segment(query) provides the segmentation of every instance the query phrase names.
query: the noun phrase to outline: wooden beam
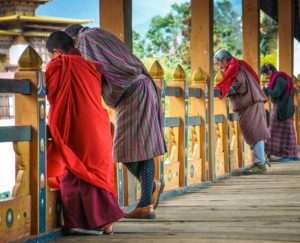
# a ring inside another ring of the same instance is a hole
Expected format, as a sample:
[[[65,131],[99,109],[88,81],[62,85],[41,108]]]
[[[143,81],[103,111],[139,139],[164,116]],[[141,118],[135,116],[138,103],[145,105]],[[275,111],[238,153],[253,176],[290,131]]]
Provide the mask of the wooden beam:
[[[180,127],[180,117],[166,117],[165,120],[165,127]]]
[[[63,26],[59,25],[61,26],[46,25],[45,23],[45,25],[41,24],[27,24],[23,25],[23,28],[28,28],[41,29],[56,30],[62,30]]]
[[[230,113],[228,117],[229,121],[237,121],[237,113]]]
[[[215,123],[223,123],[224,119],[224,115],[222,114],[218,114],[214,115],[215,117]]]
[[[0,139],[0,143],[3,142],[8,142],[27,141],[31,141],[31,126],[3,126],[5,127],[0,127],[0,135],[1,133]]]
[[[28,80],[24,80],[6,79],[0,79],[0,93],[14,93],[27,94],[27,95],[31,94],[31,88],[30,81]]]
[[[191,97],[200,98],[203,94],[202,89],[200,88],[189,88],[189,97]]]
[[[167,96],[180,97],[181,95],[181,88],[179,87],[174,87],[168,86],[170,87],[166,87],[165,92],[165,96]]]
[[[260,12],[260,7],[259,0],[242,0],[242,14],[243,32],[242,30],[243,35],[242,40],[243,38],[243,59],[252,66],[253,69],[258,73],[260,66],[260,57],[259,40],[260,20],[259,22]]]
[[[132,50],[132,0],[99,0],[100,12],[100,27],[105,29],[111,32],[121,40],[126,43],[126,45]]]
[[[190,116],[189,118],[188,116],[188,120],[187,123],[188,121],[188,126],[198,126],[202,125],[202,121],[200,116]]]
[[[192,74],[199,66],[209,77],[207,82],[208,86],[208,121],[206,121],[208,126],[208,142],[209,146],[207,159],[205,160],[209,162],[209,168],[204,168],[209,171],[208,173],[210,177],[206,179],[216,179],[215,170],[215,155],[214,134],[214,107],[213,103],[214,91],[213,58],[213,8],[214,0],[191,0],[191,13],[192,17],[191,36],[191,56]]]
[[[278,21],[279,29],[278,27],[279,41],[279,68],[280,70],[285,72],[292,77],[293,73],[293,50],[294,52],[293,43],[293,38],[294,40],[293,33],[293,8],[294,4],[293,0],[278,0]]]

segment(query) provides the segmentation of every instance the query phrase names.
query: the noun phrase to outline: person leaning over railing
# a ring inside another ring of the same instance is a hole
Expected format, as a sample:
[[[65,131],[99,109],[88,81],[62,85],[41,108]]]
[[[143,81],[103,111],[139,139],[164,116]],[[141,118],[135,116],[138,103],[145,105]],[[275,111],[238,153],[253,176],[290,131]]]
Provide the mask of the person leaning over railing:
[[[271,137],[267,141],[265,149],[267,155],[273,155],[281,158],[276,161],[285,162],[298,159],[297,152],[297,147],[296,136],[294,126],[293,116],[295,111],[294,103],[294,99],[293,82],[292,78],[285,73],[277,70],[272,64],[266,62],[261,68],[261,72],[264,77],[268,82],[262,90],[270,97],[273,104],[269,130]]]
[[[267,99],[259,85],[259,78],[251,66],[244,61],[236,59],[225,49],[221,49],[215,53],[215,65],[224,70],[225,74],[223,80],[214,87],[221,91],[221,98],[229,97],[232,108],[233,111],[237,113],[239,126],[242,134],[246,142],[250,145],[254,158],[254,163],[251,167],[244,169],[244,174],[263,174],[267,172],[266,165],[267,160],[264,151],[265,140],[270,137],[267,125],[264,104],[267,100]]]
[[[60,189],[63,209],[64,226],[68,233],[98,234],[109,234],[113,233],[112,223],[123,217],[123,213],[118,204],[115,188],[114,177],[114,165],[112,155],[112,139],[108,112],[103,108],[101,100],[101,78],[93,62],[85,60],[74,46],[72,38],[62,31],[56,31],[51,34],[47,40],[46,47],[51,60],[47,65],[45,73],[47,96],[50,105],[49,116],[49,127],[52,137],[52,141],[47,152],[47,173],[49,186]]]
[[[102,75],[103,79],[102,88],[102,95],[104,100],[108,106],[115,110],[116,113],[113,149],[114,162],[122,162],[141,184],[141,197],[135,209],[129,213],[125,214],[125,217],[132,218],[155,218],[155,209],[158,203],[160,194],[163,190],[163,185],[161,181],[154,182],[155,168],[154,157],[162,155],[166,152],[163,129],[162,128],[162,116],[159,98],[155,84],[152,78],[143,64],[132,52],[126,45],[111,33],[101,28],[90,28],[79,25],[70,25],[65,30],[75,41],[77,46],[84,57],[96,63],[97,68]]]

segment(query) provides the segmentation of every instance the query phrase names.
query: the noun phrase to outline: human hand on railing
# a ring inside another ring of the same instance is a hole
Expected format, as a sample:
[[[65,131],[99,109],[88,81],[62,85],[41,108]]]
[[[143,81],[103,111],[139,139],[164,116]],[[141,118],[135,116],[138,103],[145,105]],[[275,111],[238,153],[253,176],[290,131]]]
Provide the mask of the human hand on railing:
[[[231,86],[226,96],[227,97],[231,97],[229,96],[236,95],[237,94],[236,90]]]
[[[221,89],[215,87],[214,90],[214,97],[221,97],[222,94]]]

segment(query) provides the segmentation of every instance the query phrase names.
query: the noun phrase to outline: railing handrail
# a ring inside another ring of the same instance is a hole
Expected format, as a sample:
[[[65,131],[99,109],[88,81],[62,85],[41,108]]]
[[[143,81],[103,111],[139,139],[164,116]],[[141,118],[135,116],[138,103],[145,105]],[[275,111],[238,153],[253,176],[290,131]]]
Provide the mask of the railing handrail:
[[[1,126],[0,129],[0,135],[1,133],[0,139],[0,143],[7,142],[29,141],[31,141],[32,137],[32,127],[30,126]]]
[[[30,80],[26,80],[10,79],[0,79],[0,93],[18,93],[26,95],[30,95],[31,93],[31,85]]]

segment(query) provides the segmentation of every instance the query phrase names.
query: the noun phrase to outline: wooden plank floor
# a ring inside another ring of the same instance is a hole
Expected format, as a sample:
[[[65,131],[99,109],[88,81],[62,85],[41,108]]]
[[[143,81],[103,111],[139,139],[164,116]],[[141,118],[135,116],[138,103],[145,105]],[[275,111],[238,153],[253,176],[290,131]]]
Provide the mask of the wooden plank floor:
[[[114,225],[115,235],[111,236],[67,237],[59,238],[51,242],[151,242],[276,242],[300,242],[300,161],[292,163],[273,163],[267,175],[243,176],[238,176],[216,182],[205,188],[166,200],[160,203],[157,212],[157,220],[122,220]]]

